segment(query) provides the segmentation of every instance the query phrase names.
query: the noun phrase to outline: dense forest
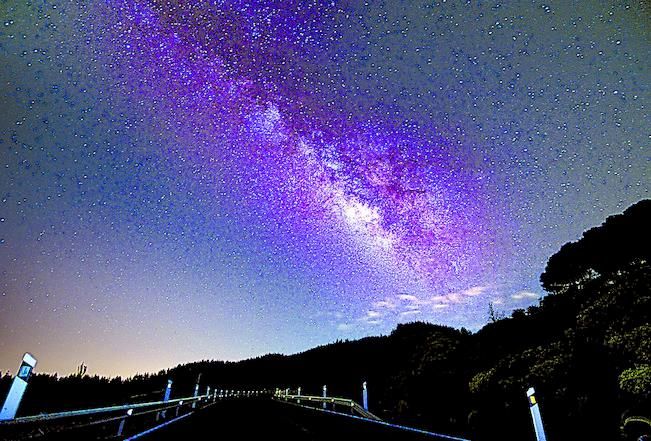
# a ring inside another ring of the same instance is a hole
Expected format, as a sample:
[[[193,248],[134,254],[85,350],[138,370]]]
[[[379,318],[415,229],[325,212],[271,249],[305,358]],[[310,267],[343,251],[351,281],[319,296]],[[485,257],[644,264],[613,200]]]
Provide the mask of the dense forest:
[[[535,386],[549,439],[625,439],[621,425],[627,415],[651,416],[649,401],[651,390],[651,275],[648,227],[651,223],[651,200],[645,200],[606,220],[601,226],[586,231],[578,241],[566,244],[550,258],[540,281],[547,293],[536,306],[513,311],[510,317],[502,317],[491,308],[489,323],[476,333],[422,322],[399,325],[390,335],[329,344],[294,355],[270,355],[238,362],[204,361],[179,366],[154,374],[137,375],[129,379],[88,376],[82,368],[78,374],[66,377],[44,374],[34,375],[19,413],[23,414],[160,398],[168,378],[174,379],[173,396],[190,396],[198,374],[202,373],[202,383],[226,389],[252,387],[301,387],[305,394],[319,394],[323,383],[328,385],[329,395],[359,398],[361,382],[368,381],[370,410],[382,418],[444,433],[464,435],[474,440],[534,440],[525,390]],[[4,395],[12,379],[7,375],[0,380],[0,393]]]

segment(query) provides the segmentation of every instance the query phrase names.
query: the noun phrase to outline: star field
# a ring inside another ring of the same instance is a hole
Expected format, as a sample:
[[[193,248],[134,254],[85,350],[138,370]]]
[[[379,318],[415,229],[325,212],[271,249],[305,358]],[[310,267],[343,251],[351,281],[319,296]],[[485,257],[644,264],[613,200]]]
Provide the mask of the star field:
[[[333,340],[388,332],[400,321],[423,320],[476,330],[487,321],[489,302],[505,313],[534,304],[543,294],[537,279],[548,257],[564,243],[649,194],[650,8],[643,2],[342,2],[138,1],[5,3],[0,6],[0,146],[2,171],[0,175],[0,370],[12,369],[25,350],[37,355],[40,370],[69,372],[84,359],[94,372],[113,375],[155,370],[200,358],[238,359],[270,352],[294,352]]]

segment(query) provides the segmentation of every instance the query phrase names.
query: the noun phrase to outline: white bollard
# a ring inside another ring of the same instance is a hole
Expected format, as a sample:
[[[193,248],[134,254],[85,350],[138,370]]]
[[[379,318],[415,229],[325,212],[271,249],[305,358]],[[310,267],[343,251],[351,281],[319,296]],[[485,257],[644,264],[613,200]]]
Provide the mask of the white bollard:
[[[368,400],[367,387],[367,383],[368,382],[364,381],[362,387],[363,385],[362,399],[363,407],[367,412],[368,410]]]
[[[535,391],[533,387],[531,387],[526,391],[529,402],[533,423],[537,441],[546,441],[546,436],[544,430],[540,409],[535,397]]]
[[[323,385],[322,392],[322,394],[323,398],[327,398],[327,385]],[[325,408],[326,410],[326,402],[324,401],[322,406],[324,410]]]
[[[165,402],[169,401],[171,393],[172,383],[173,383],[171,379],[168,379],[168,383],[164,393],[163,402]],[[160,412],[160,417],[161,415],[164,419],[166,416],[166,410],[164,410]],[[159,414],[157,414],[157,416],[156,420],[158,420],[159,416]]]
[[[195,386],[194,395],[195,398],[198,397],[199,391],[199,385],[201,376],[201,372],[198,376],[197,381]],[[192,404],[192,408],[195,409],[196,407],[196,401],[198,400],[194,400]]]
[[[2,408],[0,411],[0,421],[14,419],[28,383],[28,381],[37,362],[37,361],[30,353],[25,353],[17,374],[13,381]]]

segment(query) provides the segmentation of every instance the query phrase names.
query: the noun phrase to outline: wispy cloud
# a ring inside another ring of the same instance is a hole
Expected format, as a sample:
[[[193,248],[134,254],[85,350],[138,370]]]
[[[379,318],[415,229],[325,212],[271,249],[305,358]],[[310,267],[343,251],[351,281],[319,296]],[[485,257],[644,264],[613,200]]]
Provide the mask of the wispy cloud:
[[[400,293],[382,300],[375,301],[370,304],[369,308],[362,316],[357,319],[360,323],[375,325],[379,324],[390,318],[394,318],[402,319],[419,315],[426,311],[433,312],[442,311],[449,308],[454,304],[459,304],[488,293],[490,286],[486,285],[476,285],[466,289],[441,295],[437,295],[429,297],[420,297],[416,295],[407,293]]]
[[[420,314],[421,312],[421,311],[417,309],[415,310],[409,310],[401,312],[399,315],[400,318],[404,318],[406,317]]]
[[[375,319],[381,317],[381,313],[377,312],[379,311],[370,310],[366,312],[366,317],[370,319]]]
[[[379,301],[372,303],[373,308],[378,309],[386,309],[393,310],[397,308],[397,303],[394,299],[388,298],[387,299]]]
[[[337,326],[337,330],[342,331],[348,331],[352,330],[353,326],[352,324],[346,323],[339,323]]]
[[[485,293],[489,288],[489,286],[483,285],[478,285],[466,289],[462,291],[454,292],[449,293],[444,295],[438,295],[431,298],[431,302],[433,305],[462,303],[466,299],[470,297],[477,297]]]
[[[522,291],[511,295],[511,298],[515,300],[530,299],[537,299],[540,297],[539,294],[531,292],[526,291]]]
[[[381,324],[385,315],[385,311],[369,310],[363,316],[358,319],[359,322],[361,322],[372,325],[376,325]]]
[[[461,295],[474,297],[483,294],[488,288],[488,286],[476,286],[469,288],[461,292]]]

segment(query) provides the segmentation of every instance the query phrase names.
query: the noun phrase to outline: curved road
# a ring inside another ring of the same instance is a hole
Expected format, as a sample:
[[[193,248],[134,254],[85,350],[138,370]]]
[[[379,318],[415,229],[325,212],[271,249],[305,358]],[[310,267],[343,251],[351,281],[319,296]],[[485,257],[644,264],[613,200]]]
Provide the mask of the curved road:
[[[237,439],[241,440],[256,439],[278,439],[282,437],[283,441],[370,440],[376,441],[391,440],[399,441],[434,440],[443,440],[443,438],[428,436],[345,417],[302,408],[266,399],[250,399],[219,402],[188,417],[160,429],[138,439],[150,441],[157,440],[175,440],[192,438],[203,439]]]

